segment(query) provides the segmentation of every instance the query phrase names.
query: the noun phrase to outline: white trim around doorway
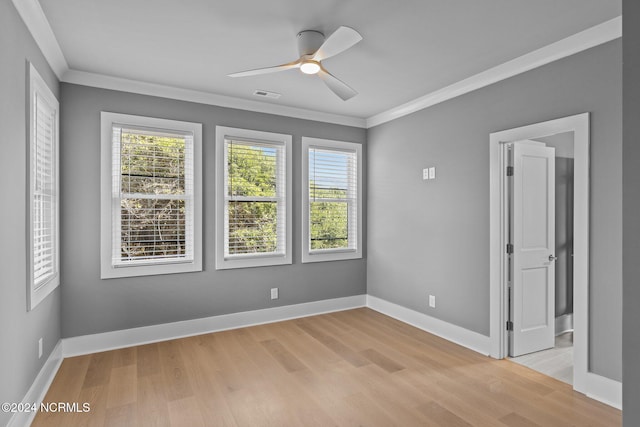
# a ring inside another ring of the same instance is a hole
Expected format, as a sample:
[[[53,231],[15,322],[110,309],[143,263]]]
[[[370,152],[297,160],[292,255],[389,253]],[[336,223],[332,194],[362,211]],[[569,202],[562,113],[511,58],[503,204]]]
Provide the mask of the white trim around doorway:
[[[504,191],[506,184],[506,158],[503,147],[505,143],[527,139],[534,139],[572,131],[574,135],[574,294],[574,381],[573,386],[576,391],[587,393],[588,349],[589,224],[589,112],[576,115],[492,133],[490,137],[490,326],[491,356],[500,359],[507,356],[506,311],[506,265],[505,261],[506,237],[506,221]]]

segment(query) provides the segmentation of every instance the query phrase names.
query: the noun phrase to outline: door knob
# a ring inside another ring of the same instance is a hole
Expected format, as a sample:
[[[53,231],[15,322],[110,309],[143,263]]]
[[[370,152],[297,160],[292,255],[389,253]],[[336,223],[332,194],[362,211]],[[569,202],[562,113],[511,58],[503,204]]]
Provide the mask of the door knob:
[[[551,255],[549,255],[548,259],[550,262],[555,261],[557,260],[557,256]]]

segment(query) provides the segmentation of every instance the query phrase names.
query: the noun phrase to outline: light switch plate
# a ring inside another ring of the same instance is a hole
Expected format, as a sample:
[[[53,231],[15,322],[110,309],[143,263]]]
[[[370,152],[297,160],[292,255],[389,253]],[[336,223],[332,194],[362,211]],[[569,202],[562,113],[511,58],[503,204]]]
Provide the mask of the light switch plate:
[[[435,167],[430,167],[428,171],[429,171],[429,179],[435,179],[436,175],[436,172]]]

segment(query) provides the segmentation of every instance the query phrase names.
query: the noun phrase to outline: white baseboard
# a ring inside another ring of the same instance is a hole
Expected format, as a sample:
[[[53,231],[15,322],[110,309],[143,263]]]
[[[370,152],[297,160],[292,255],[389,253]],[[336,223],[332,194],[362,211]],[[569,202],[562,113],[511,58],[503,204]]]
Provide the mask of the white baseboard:
[[[367,294],[367,307],[428,332],[485,355],[489,355],[491,342],[489,337],[432,317],[425,314]]]
[[[616,408],[622,410],[622,382],[616,381],[596,374],[588,371],[586,379],[586,395],[591,398]]]
[[[168,340],[262,324],[363,307],[366,305],[366,295],[352,296],[278,307],[242,312],[156,325],[102,333],[62,339],[63,357],[69,357]]]
[[[62,362],[63,358],[61,340],[56,345],[47,359],[22,401],[23,403],[40,404],[44,398]],[[6,427],[22,427],[30,425],[35,417],[36,412],[15,412]]]
[[[367,306],[374,310],[485,355],[490,353],[490,338],[480,334],[370,295],[359,295],[347,297],[217,316],[90,335],[61,339],[50,355],[22,401],[39,403],[43,400],[62,362],[63,358],[190,336],[275,322]],[[589,397],[619,409],[622,409],[622,383],[588,372],[585,394]],[[31,413],[15,413],[6,427],[29,426],[37,413]]]
[[[489,355],[491,342],[489,337],[443,321],[424,314],[367,294],[367,307],[406,323],[485,355]],[[588,397],[618,409],[622,409],[622,383],[593,373],[588,371],[586,379],[586,387],[584,392]]]
[[[555,318],[555,334],[556,336],[566,332],[574,330],[573,323],[573,313],[568,313]]]

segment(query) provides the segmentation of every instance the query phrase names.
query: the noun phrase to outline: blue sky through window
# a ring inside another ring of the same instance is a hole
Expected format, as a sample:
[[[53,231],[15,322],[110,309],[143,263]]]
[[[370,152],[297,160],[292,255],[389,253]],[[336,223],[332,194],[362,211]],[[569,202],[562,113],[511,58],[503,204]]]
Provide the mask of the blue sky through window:
[[[317,188],[347,190],[349,185],[349,153],[340,153],[340,152],[311,149],[309,152],[309,180]]]

